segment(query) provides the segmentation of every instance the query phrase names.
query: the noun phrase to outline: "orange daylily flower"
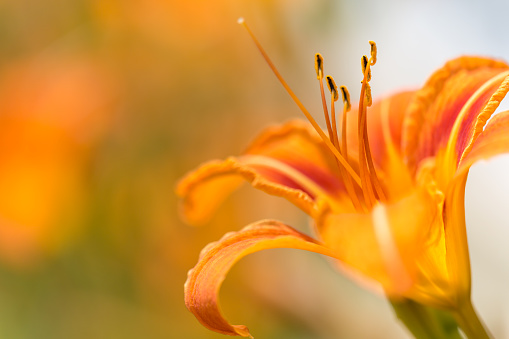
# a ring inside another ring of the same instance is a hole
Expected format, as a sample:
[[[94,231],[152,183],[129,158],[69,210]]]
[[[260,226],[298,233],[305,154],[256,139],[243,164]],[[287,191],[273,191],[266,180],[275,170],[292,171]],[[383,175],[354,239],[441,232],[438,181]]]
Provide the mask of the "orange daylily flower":
[[[422,89],[398,93],[371,104],[369,84],[371,67],[376,61],[376,46],[372,44],[372,58],[363,57],[363,84],[359,106],[351,112],[348,92],[342,87],[344,103],[342,126],[337,133],[334,104],[340,95],[331,77],[326,77],[331,93],[331,118],[323,94],[323,59],[317,54],[317,75],[321,85],[328,135],[305,122],[296,120],[265,130],[240,156],[207,163],[185,177],[177,186],[177,193],[182,199],[182,215],[190,224],[206,223],[220,203],[244,181],[270,194],[286,198],[313,218],[317,238],[312,238],[278,221],[264,220],[229,234],[204,248],[197,264],[189,273],[185,288],[185,304],[202,324],[213,331],[229,335],[251,336],[245,326],[229,324],[221,314],[218,303],[218,289],[232,265],[247,254],[270,248],[297,248],[319,253],[335,258],[339,269],[364,285],[379,289],[389,297],[409,299],[421,304],[453,311],[470,304],[471,278],[464,209],[464,193],[469,167],[477,161],[509,151],[509,111],[500,113],[487,123],[509,89],[509,65],[501,61],[477,57],[463,57],[450,61],[432,75]],[[307,112],[275,71],[285,87],[308,117]]]

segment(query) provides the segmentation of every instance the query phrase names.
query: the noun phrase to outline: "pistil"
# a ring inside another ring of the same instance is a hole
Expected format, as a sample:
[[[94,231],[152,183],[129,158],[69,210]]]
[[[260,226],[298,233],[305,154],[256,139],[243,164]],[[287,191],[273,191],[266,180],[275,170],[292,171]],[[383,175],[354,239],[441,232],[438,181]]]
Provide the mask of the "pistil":
[[[254,43],[273,72],[286,91],[291,97],[319,135],[325,144],[350,175],[356,183],[360,186],[361,182],[359,176],[346,160],[343,157],[330,140],[325,134],[312,116],[297,97],[286,82],[268,56],[263,48],[245,22],[243,18],[241,18],[237,21],[246,29]]]

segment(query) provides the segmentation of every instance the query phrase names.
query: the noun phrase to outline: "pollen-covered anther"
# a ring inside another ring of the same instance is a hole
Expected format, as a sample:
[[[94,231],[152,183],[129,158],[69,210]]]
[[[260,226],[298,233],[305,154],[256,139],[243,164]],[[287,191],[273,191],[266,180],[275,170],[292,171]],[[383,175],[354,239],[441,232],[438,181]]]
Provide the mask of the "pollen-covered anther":
[[[377,58],[377,47],[375,42],[373,41],[369,41],[371,48],[371,64],[372,66],[376,64]]]
[[[340,91],[341,89],[343,103],[345,104],[346,110],[346,111],[350,111],[351,107],[350,95],[348,90],[346,86],[340,86]]]
[[[315,68],[317,75],[317,79],[319,80],[323,78],[323,58],[320,53],[316,53],[315,56]]]
[[[328,75],[327,77],[326,75],[327,84],[330,91],[333,96],[333,100],[336,101],[339,99],[339,95],[338,91],[337,86],[332,76]]]
[[[365,55],[364,54],[361,61],[362,69],[362,73],[365,74],[366,74],[366,80],[369,82],[371,79],[371,70],[372,69],[368,68],[369,62],[368,57]],[[366,69],[368,69],[367,71],[367,75],[366,73]]]
[[[371,88],[369,84],[370,83],[366,83],[365,92],[365,102],[367,107],[370,107],[372,105],[372,101]]]

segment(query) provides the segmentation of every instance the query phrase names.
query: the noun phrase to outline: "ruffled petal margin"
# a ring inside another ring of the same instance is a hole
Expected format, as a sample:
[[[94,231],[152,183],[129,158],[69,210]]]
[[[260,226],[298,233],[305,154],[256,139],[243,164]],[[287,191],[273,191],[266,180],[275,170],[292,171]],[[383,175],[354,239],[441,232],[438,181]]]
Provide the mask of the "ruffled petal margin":
[[[509,111],[505,111],[494,115],[485,128],[474,142],[470,151],[461,161],[458,168],[457,175],[458,176],[464,175],[473,164],[478,161],[488,159],[495,156],[509,152]]]
[[[415,170],[421,160],[437,155],[438,151],[446,146],[449,140],[451,132],[458,116],[467,103],[485,83],[507,71],[509,67],[506,63],[492,59],[477,57],[461,57],[450,61],[443,67],[433,74],[422,89],[418,91],[408,109],[403,126],[403,144],[404,154],[407,159],[409,166]],[[464,121],[462,127],[464,137],[473,135],[479,131],[479,127],[475,127],[475,121],[479,114],[485,116],[489,113],[481,113],[487,107],[491,110],[491,105],[487,106],[488,100],[502,82],[503,78],[498,83],[485,89],[482,93],[477,93],[475,100],[463,115]],[[467,146],[462,144],[463,148]]]
[[[266,129],[240,157],[231,157],[223,161],[212,161],[204,164],[183,178],[176,187],[176,193],[181,199],[181,214],[184,220],[190,224],[199,225],[207,222],[224,199],[240,186],[244,180],[250,183],[254,187],[272,195],[284,197],[308,214],[312,214],[317,196],[325,196],[338,197],[344,192],[344,184],[339,180],[338,167],[333,156],[307,123],[296,120],[279,126]]]
[[[187,307],[204,326],[216,332],[228,335],[236,335],[246,337],[252,337],[245,325],[231,325],[224,318],[219,308],[218,293],[227,273],[236,262],[246,255],[265,249],[278,248],[296,248],[335,257],[334,252],[314,239],[282,223],[271,220],[265,220],[250,225],[237,232],[228,233],[220,240],[205,247],[201,253],[199,261],[195,267],[189,271],[187,280],[185,284],[185,303]]]

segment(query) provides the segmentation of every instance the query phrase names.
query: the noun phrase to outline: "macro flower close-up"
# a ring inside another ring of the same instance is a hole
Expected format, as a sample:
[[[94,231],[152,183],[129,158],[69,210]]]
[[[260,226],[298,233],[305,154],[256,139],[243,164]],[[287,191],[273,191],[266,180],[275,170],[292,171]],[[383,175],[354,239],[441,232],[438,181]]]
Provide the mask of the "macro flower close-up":
[[[220,339],[229,336],[271,339],[310,339],[509,338],[509,216],[509,46],[503,24],[509,11],[509,2],[502,0],[383,0],[133,0],[22,1],[4,0],[0,7],[0,339]]]
[[[245,181],[268,194],[286,198],[312,218],[313,235],[309,236],[279,221],[261,220],[204,247],[197,264],[189,273],[185,288],[186,306],[206,328],[228,335],[252,336],[245,325],[230,325],[221,313],[218,300],[219,287],[233,264],[248,254],[270,248],[297,248],[330,256],[338,270],[367,288],[387,296],[398,315],[417,338],[446,338],[459,333],[444,328],[427,308],[444,311],[468,338],[489,338],[489,333],[472,307],[470,262],[466,231],[464,194],[469,169],[475,162],[509,151],[509,112],[502,112],[490,119],[509,89],[509,66],[503,61],[484,57],[464,56],[449,61],[430,76],[422,88],[400,92],[378,99],[372,99],[370,82],[377,59],[377,45],[371,41],[370,57],[363,56],[360,64],[362,86],[358,104],[353,108],[348,90],[343,85],[338,89],[332,76],[324,76],[324,59],[319,53],[315,57],[315,67],[320,88],[327,130],[322,129],[287,84],[243,20],[238,22],[245,27],[276,76],[309,121],[296,120],[266,128],[240,156],[205,163],[182,179],[177,186],[183,217],[190,223],[200,224],[207,222],[220,203]],[[337,120],[335,105],[341,96],[342,104]],[[330,91],[325,95],[324,81]]]

